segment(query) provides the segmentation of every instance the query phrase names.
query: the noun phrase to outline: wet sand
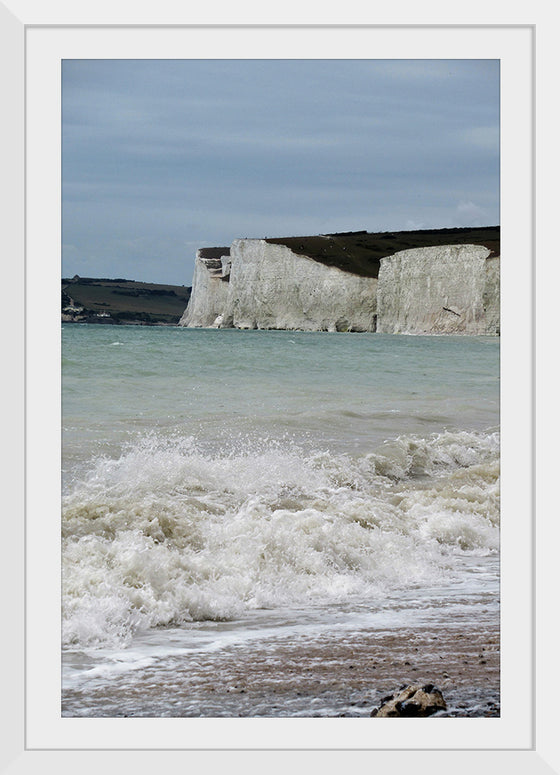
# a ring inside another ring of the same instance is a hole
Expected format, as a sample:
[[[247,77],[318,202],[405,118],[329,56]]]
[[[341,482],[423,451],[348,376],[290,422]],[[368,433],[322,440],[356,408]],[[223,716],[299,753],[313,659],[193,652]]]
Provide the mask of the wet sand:
[[[447,703],[446,716],[499,716],[499,629],[496,623],[487,620],[479,623],[455,621],[448,625],[417,627],[413,630],[379,631],[364,630],[323,632],[320,637],[304,635],[233,645],[215,652],[169,657],[148,666],[113,677],[110,682],[93,679],[79,690],[65,690],[62,711],[64,716],[149,717],[367,717],[384,697],[406,684],[432,683],[441,690]]]

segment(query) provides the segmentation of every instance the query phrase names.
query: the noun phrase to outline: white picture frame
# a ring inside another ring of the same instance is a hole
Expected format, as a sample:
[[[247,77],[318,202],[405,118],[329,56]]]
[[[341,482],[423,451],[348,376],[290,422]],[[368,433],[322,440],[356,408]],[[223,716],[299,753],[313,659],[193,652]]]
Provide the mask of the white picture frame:
[[[162,3],[157,9],[116,1],[109,5],[17,2],[0,3],[4,92],[8,111],[2,139],[8,174],[1,187],[10,253],[4,267],[10,287],[18,290],[9,301],[8,314],[22,325],[7,327],[9,356],[17,375],[6,397],[14,438],[4,460],[14,492],[13,518],[6,527],[5,589],[9,643],[5,643],[6,687],[1,758],[5,772],[33,772],[40,766],[56,767],[62,772],[103,766],[152,767],[156,763],[231,767],[231,758],[257,770],[270,767],[372,764],[398,771],[431,771],[436,764],[460,772],[507,767],[510,772],[552,772],[558,765],[554,697],[547,694],[545,680],[554,676],[553,657],[553,591],[554,525],[537,522],[534,382],[535,376],[535,287],[536,281],[534,159],[536,29],[545,31],[551,20],[535,8],[535,23],[496,23],[488,3],[473,26],[448,21],[454,13],[422,7],[423,24],[402,9],[403,24],[391,23],[389,9],[372,23],[343,23],[322,12],[320,22],[301,10],[255,25],[267,13],[226,6],[218,24],[208,23],[203,10],[186,9],[178,2]],[[53,506],[59,497],[60,442],[59,325],[60,234],[60,103],[56,98],[61,58],[145,57],[178,56],[188,42],[190,56],[204,56],[209,41],[227,57],[228,40],[245,32],[249,57],[298,56],[300,41],[318,57],[330,50],[377,57],[408,58],[500,58],[502,62],[502,244],[511,264],[502,271],[502,457],[509,479],[504,485],[502,512],[512,514],[516,535],[506,526],[503,550],[503,583],[514,590],[503,606],[503,715],[498,719],[446,719],[444,724],[413,720],[399,721],[399,746],[391,722],[373,738],[369,719],[62,719],[60,709],[57,576],[60,565],[58,524]],[[522,369],[513,389],[506,384],[513,367]],[[553,474],[545,456],[544,477],[549,488]]]

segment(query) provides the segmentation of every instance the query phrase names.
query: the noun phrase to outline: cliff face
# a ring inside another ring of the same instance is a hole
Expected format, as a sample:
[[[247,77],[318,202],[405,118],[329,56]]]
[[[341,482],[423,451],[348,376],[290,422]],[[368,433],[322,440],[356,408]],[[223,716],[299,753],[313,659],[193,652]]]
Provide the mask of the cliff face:
[[[231,249],[231,273],[223,324],[243,329],[278,329],[316,331],[375,331],[376,292],[377,279],[365,278],[323,265],[303,256],[295,254],[286,246],[268,243],[263,240],[234,240]]]
[[[179,322],[179,326],[194,327],[218,327],[227,302],[228,288],[229,257],[226,253],[222,256],[215,255],[205,249],[199,249],[196,256],[191,296],[188,305]],[[223,248],[224,253],[229,249]]]
[[[241,329],[274,329],[316,331],[377,331],[387,333],[428,334],[499,334],[499,258],[490,258],[490,248],[480,245],[442,245],[404,250],[382,259],[378,277],[366,277],[330,266],[294,252],[286,245],[258,239],[240,239],[233,242],[228,255],[224,253],[227,249],[201,249],[197,254],[191,299],[179,325],[191,327],[233,327]]]
[[[483,295],[483,304],[485,312],[486,325],[486,329],[485,333],[499,335],[500,333],[500,256],[486,259],[486,268],[485,285]]]
[[[460,246],[443,246],[406,250],[381,260],[379,274],[377,331],[382,333],[401,334],[461,334],[478,335],[498,332],[499,320],[499,259],[486,260],[491,251],[482,246],[464,245]]]

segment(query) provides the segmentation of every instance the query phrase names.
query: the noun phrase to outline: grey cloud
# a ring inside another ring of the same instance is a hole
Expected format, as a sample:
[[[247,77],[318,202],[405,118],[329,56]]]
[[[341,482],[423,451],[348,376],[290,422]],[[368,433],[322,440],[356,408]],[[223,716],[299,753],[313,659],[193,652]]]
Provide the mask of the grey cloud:
[[[114,273],[121,276],[120,262],[134,262],[151,281],[190,282],[195,242],[225,244],[235,237],[311,233],[325,230],[407,228],[410,222],[426,226],[459,225],[462,218],[488,218],[488,224],[498,222],[499,124],[499,69],[497,61],[255,60],[73,61],[63,63],[63,237],[76,249],[62,248],[65,271],[73,274],[77,255],[90,257],[90,276],[113,255]]]

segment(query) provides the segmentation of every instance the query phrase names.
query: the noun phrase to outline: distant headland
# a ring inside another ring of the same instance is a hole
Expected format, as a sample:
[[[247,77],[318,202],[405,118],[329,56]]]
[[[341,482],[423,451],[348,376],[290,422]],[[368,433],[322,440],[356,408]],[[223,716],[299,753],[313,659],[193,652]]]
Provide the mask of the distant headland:
[[[64,323],[126,324],[145,325],[177,325],[190,298],[191,291],[190,287],[138,282],[121,278],[112,279],[104,278],[85,278],[77,275],[72,278],[63,278],[61,285],[61,318]]]

